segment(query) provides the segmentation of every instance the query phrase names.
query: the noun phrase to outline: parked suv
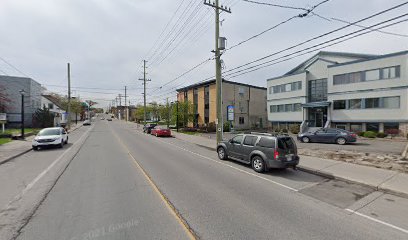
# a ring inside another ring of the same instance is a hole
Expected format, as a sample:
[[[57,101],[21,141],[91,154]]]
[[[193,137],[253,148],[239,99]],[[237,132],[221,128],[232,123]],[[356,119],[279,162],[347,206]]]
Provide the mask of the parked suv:
[[[230,158],[231,159],[248,164],[251,164],[252,168],[257,172],[264,172],[271,168],[287,168],[291,167],[295,169],[299,162],[299,157],[297,154],[297,148],[294,140],[290,136],[286,135],[262,133],[253,133],[249,134],[239,134],[227,141],[220,142],[217,148],[218,157],[223,160]]]
[[[158,125],[156,124],[152,124],[152,123],[150,124],[146,124],[143,128],[143,132],[146,133],[151,134],[151,130]]]

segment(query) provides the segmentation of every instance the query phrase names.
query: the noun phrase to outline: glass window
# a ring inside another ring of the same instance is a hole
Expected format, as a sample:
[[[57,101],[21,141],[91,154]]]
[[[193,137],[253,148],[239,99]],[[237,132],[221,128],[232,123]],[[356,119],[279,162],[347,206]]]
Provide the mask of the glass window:
[[[350,73],[348,74],[349,82],[350,83],[357,83],[362,81],[362,73],[360,72],[353,72],[355,73]]]
[[[232,143],[237,144],[241,144],[243,137],[242,135],[239,135],[235,137],[231,140]]]
[[[244,145],[253,146],[254,146],[257,139],[257,136],[246,136],[243,143]]]
[[[278,108],[278,112],[284,112],[284,105],[279,105],[277,106]]]
[[[294,110],[292,110],[296,112],[301,111],[301,104],[300,103],[296,103],[295,105],[294,103]]]
[[[383,106],[381,107],[386,108],[400,108],[400,97],[398,96],[396,97],[386,97],[382,98],[383,102]]]
[[[328,129],[327,128],[326,133],[335,134],[339,133],[338,132],[337,130],[333,129]],[[338,128],[342,128],[341,129],[345,130],[345,125],[344,124],[340,124],[335,126]],[[337,127],[338,126],[340,127]]]
[[[285,85],[280,85],[280,92],[285,92],[286,90],[286,89]]]
[[[395,67],[383,68],[382,71],[382,77],[383,79],[387,79],[399,77],[399,66]]]
[[[340,109],[346,109],[346,100],[336,100],[334,101],[333,102],[333,109],[337,110]]]
[[[292,110],[292,104],[285,104],[285,112],[291,112]]]
[[[239,117],[239,124],[244,124],[245,120],[244,122],[244,117]]]
[[[350,99],[349,102],[349,109],[360,109],[361,107],[361,99]]]
[[[53,109],[54,107],[55,106],[51,103],[49,103],[48,106],[49,109]]]
[[[269,94],[272,94],[273,87],[269,87]]]
[[[390,132],[394,132],[398,133],[399,131],[399,123],[395,123],[387,122],[389,123],[384,123],[384,131],[385,133]]]
[[[280,91],[280,87],[278,86],[273,86],[273,93],[279,93]]]
[[[361,132],[362,130],[362,124],[361,124],[354,123],[350,125],[350,130],[353,132]]]
[[[265,137],[261,137],[261,138],[258,143],[257,146],[269,148],[275,148],[275,140],[271,138]]]
[[[290,92],[292,90],[291,87],[293,85],[289,84],[286,84],[285,87],[285,92]]]
[[[380,70],[378,69],[374,70],[370,70],[365,72],[365,79],[366,81],[379,80],[380,78]]]
[[[344,124],[336,124],[336,128],[346,130],[346,125]],[[337,131],[336,132],[337,134]]]
[[[346,74],[339,74],[341,75],[337,75],[333,76],[333,85],[345,84]]]
[[[327,79],[319,79],[317,80],[310,80],[309,83],[309,102],[314,102],[327,101]]]
[[[367,131],[371,131],[378,132],[379,130],[379,123],[366,123],[366,129]]]
[[[379,108],[380,106],[380,98],[369,98],[365,99],[365,108]]]

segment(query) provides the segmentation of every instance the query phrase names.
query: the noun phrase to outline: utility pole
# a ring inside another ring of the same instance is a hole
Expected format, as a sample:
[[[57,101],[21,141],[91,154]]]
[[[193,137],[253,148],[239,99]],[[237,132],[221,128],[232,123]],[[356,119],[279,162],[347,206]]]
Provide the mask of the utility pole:
[[[168,98],[167,96],[166,103],[167,117],[167,128],[169,128],[170,121],[169,117],[170,119],[170,109],[168,99]]]
[[[126,99],[127,101],[127,94],[126,96],[127,92],[127,88],[125,85],[125,94],[124,99],[125,97],[124,101],[125,99],[125,113],[126,117],[125,115],[125,121],[128,121],[128,108],[126,103],[127,103]]]
[[[70,119],[71,121],[70,117],[71,105],[71,90],[70,73],[70,63],[67,63],[68,79],[68,107],[67,112],[68,110],[67,119],[67,128],[70,129],[71,122]]]
[[[215,49],[214,51],[215,55],[216,85],[216,92],[217,96],[216,109],[217,114],[216,125],[216,137],[217,145],[222,139],[223,132],[222,105],[222,91],[221,87],[222,85],[221,68],[220,57],[219,38],[220,40],[219,33],[219,19],[220,11],[231,13],[231,9],[224,6],[219,7],[219,0],[215,0],[215,2],[211,3],[204,0],[204,4],[213,7],[215,11]]]
[[[146,112],[146,81],[151,81],[150,79],[146,79],[146,62],[148,61],[144,60],[143,61],[143,70],[144,68],[143,75],[143,79],[138,79],[141,81],[143,81],[144,89],[143,96],[144,94],[144,125],[146,125],[146,115],[147,117]]]

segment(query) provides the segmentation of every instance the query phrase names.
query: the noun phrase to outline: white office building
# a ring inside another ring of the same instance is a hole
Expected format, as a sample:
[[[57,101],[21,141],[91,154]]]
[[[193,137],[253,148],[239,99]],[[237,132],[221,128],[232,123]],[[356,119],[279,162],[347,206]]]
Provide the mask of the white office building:
[[[335,127],[357,132],[370,130],[382,132],[399,129],[401,134],[408,134],[408,50],[384,55],[374,55],[331,52],[320,52],[282,76],[267,80],[268,92],[267,98],[268,112],[268,119],[274,127],[287,127],[291,124],[301,124],[301,132],[313,127]]]

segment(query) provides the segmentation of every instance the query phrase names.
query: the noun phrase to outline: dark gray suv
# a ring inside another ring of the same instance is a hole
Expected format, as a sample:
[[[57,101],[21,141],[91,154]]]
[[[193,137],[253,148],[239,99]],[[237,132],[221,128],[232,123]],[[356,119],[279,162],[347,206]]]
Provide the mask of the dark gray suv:
[[[251,164],[252,168],[257,172],[264,172],[271,168],[287,168],[291,167],[295,169],[299,162],[299,157],[297,154],[297,148],[295,142],[290,136],[285,135],[262,133],[253,133],[249,134],[239,134],[227,141],[220,142],[217,148],[218,157],[223,160],[230,158],[231,159],[248,164]]]

